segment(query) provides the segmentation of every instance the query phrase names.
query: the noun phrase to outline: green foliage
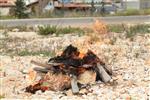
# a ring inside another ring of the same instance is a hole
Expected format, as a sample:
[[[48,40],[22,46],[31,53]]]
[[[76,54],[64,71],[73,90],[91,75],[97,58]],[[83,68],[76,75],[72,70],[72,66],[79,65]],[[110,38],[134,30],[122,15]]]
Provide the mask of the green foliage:
[[[144,13],[145,15],[149,15],[150,13],[150,8],[148,9],[144,9]]]
[[[118,12],[114,15],[119,16],[125,16],[138,15],[149,15],[150,13],[150,9],[144,9],[140,10],[134,9],[126,9],[128,10]]]
[[[108,29],[111,33],[112,32],[120,33],[124,31],[124,29],[123,25],[108,25]]]
[[[63,34],[76,33],[84,33],[84,31],[80,28],[71,27],[69,26],[70,27],[59,28],[57,33],[55,34]]]
[[[149,31],[150,25],[135,25],[133,26],[132,26],[126,29],[126,37],[128,38],[132,37],[137,34],[143,34],[150,33],[150,29]]]
[[[0,99],[2,99],[6,97],[4,95],[0,95]]]
[[[57,26],[52,26],[49,25],[45,26],[39,26],[38,29],[38,34],[41,35],[46,35],[53,34],[57,32]]]
[[[39,26],[38,29],[38,34],[41,35],[49,35],[56,34],[57,36],[61,34],[65,34],[74,33],[82,33],[83,35],[84,32],[85,31],[80,28],[70,27],[71,26],[67,27],[63,27],[51,26],[47,25],[49,26]]]
[[[14,9],[15,15],[17,18],[27,18],[28,17],[28,13],[26,13],[26,9],[27,11],[25,4],[23,0],[16,0],[15,5],[16,5]]]
[[[137,34],[143,34],[150,33],[150,25],[142,24],[137,25],[130,26],[124,25],[108,25],[109,32],[114,32],[119,33],[126,32],[126,37],[128,38],[132,37]]]

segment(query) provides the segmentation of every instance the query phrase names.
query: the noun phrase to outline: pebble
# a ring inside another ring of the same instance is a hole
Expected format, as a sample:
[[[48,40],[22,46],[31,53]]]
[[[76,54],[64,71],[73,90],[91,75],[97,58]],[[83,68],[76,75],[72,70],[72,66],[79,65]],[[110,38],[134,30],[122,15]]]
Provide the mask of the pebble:
[[[41,61],[47,61],[48,57],[44,57],[42,54],[39,56],[22,56],[24,57],[16,56],[12,57],[3,55],[0,55],[1,60],[0,65],[1,71],[6,73],[6,77],[2,74],[1,78],[5,84],[1,84],[4,90],[1,94],[5,94],[5,100],[11,99],[22,98],[34,100],[36,99],[61,100],[112,100],[110,99],[119,100],[131,100],[129,99],[145,100],[150,97],[150,87],[149,83],[150,79],[149,77],[150,69],[149,65],[150,62],[148,58],[150,57],[150,51],[147,47],[150,37],[148,34],[146,35],[134,37],[132,41],[121,36],[125,35],[113,35],[117,38],[113,45],[106,43],[101,43],[103,44],[97,43],[89,44],[89,36],[81,36],[81,37],[74,35],[67,35],[59,37],[52,36],[44,37],[38,37],[31,39],[27,39],[23,40],[15,39],[11,41],[6,40],[6,48],[2,48],[3,51],[7,51],[8,49],[13,48],[13,52],[17,51],[21,51],[26,49],[30,51],[37,51],[41,50],[54,51],[57,53],[62,51],[65,47],[71,44],[79,46],[80,49],[84,48],[85,50],[90,49],[96,53],[103,61],[112,66],[112,69],[115,74],[113,77],[113,79],[117,84],[108,85],[101,82],[90,86],[88,89],[81,89],[80,92],[83,95],[73,95],[71,89],[66,92],[67,96],[62,93],[63,92],[47,91],[45,92],[37,91],[36,94],[31,94],[27,96],[25,92],[20,90],[28,86],[27,81],[24,77],[32,67],[37,67],[29,62],[33,59]],[[15,89],[18,93],[13,91],[13,86],[16,86]],[[37,77],[37,81],[42,77]]]

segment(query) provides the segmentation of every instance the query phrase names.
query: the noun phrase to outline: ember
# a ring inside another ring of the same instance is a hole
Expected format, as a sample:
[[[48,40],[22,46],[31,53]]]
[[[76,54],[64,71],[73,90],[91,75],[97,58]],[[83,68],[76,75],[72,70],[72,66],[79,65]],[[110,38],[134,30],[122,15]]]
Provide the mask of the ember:
[[[111,78],[112,73],[111,70],[107,68],[104,62],[103,62],[90,50],[85,54],[79,52],[79,50],[75,47],[71,45],[69,45],[63,52],[60,56],[57,56],[53,58],[50,58],[47,64],[42,64],[35,61],[30,61],[33,63],[40,66],[44,67],[44,69],[36,68],[34,70],[41,73],[45,73],[45,76],[36,84],[28,86],[26,89],[27,92],[35,93],[36,91],[40,90],[44,92],[46,90],[61,91],[67,89],[72,88],[72,91],[74,94],[79,92],[79,90],[78,83],[83,84],[88,84],[92,81],[94,80],[95,81],[101,80],[103,82],[108,82]],[[88,82],[84,80],[87,79],[89,78]]]

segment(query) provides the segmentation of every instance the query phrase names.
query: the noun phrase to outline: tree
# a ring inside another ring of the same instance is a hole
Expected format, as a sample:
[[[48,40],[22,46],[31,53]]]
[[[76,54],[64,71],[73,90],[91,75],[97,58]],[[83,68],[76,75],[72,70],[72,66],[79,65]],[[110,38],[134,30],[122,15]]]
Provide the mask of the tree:
[[[15,16],[18,18],[27,18],[28,17],[28,13],[24,11],[26,11],[27,10],[25,4],[26,3],[22,0],[16,0],[15,5],[15,10],[14,8],[15,12]]]

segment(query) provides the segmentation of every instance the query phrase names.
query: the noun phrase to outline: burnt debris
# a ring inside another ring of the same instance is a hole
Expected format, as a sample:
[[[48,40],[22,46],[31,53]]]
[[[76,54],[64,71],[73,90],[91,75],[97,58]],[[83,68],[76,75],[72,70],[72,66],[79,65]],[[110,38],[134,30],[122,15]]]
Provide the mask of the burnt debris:
[[[78,77],[82,74],[87,71],[91,71],[94,73],[96,73],[96,76],[95,81],[101,80],[103,82],[109,82],[111,79],[112,72],[106,65],[103,61],[90,50],[85,54],[81,54],[79,50],[75,47],[71,45],[69,45],[63,52],[60,56],[57,56],[49,59],[47,64],[42,64],[38,62],[34,61],[31,61],[31,63],[33,63],[39,66],[41,66],[44,68],[34,68],[34,70],[40,73],[45,73],[45,75],[37,84],[31,85],[26,88],[26,91],[29,92],[34,93],[39,90],[43,91],[43,92],[47,90],[61,91],[70,88],[72,88],[72,92],[75,94],[79,92],[78,81]],[[80,84],[82,84],[81,82]]]

